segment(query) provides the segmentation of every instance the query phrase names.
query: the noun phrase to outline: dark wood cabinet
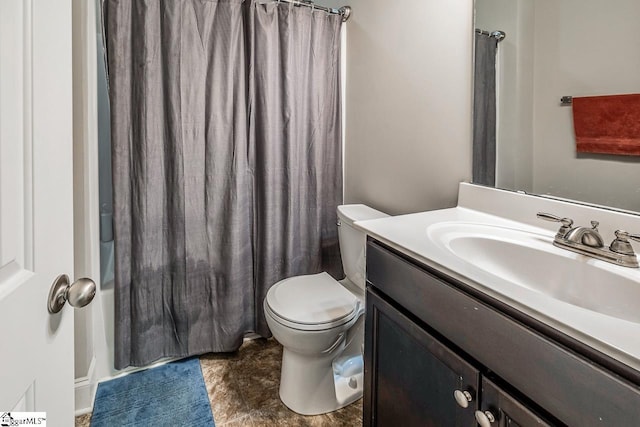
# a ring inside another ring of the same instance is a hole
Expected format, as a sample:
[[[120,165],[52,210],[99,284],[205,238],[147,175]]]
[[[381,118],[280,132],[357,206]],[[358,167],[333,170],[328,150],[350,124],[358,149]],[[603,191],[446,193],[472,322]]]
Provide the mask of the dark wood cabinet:
[[[533,426],[546,427],[551,425],[518,400],[485,377],[482,378],[480,412],[492,426],[501,427],[522,427]],[[491,423],[491,419],[496,420]]]
[[[393,426],[450,427],[475,425],[474,414],[476,410],[480,376],[477,370],[375,294],[367,292],[365,354],[368,358],[365,363],[365,406],[368,410],[366,425]],[[467,393],[471,400],[467,403],[467,408],[463,408],[457,404],[453,394],[456,390]]]
[[[634,426],[640,419],[640,383],[614,362],[601,364],[606,357],[518,312],[464,284],[370,239],[367,249],[367,304],[366,308],[364,426],[477,426],[476,415],[483,425],[498,426]],[[456,390],[471,397],[466,408],[459,406],[454,396]]]

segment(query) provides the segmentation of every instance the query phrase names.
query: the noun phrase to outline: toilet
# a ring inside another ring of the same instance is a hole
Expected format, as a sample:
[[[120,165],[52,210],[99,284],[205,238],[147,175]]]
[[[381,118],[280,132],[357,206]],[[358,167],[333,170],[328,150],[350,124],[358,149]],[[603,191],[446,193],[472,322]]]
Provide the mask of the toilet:
[[[293,411],[305,415],[315,415],[335,411],[359,399],[363,392],[363,365],[365,290],[365,258],[366,234],[352,227],[354,221],[382,218],[389,216],[363,204],[342,205],[337,208],[340,246],[345,279],[337,281],[325,272],[317,274],[291,277],[278,282],[270,288],[264,301],[264,307],[267,323],[274,337],[283,347],[283,352],[279,393],[282,402]]]

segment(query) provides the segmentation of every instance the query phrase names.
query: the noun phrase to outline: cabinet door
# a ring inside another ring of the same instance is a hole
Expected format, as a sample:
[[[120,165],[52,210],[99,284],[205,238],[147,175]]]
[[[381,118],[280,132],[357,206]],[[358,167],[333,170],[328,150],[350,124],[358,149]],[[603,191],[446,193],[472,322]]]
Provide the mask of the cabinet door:
[[[365,348],[365,379],[364,426],[408,426],[432,427],[476,426],[474,414],[477,408],[477,393],[479,385],[479,372],[411,320],[368,289],[367,294]],[[456,395],[461,402],[457,404]]]
[[[526,406],[485,377],[482,377],[482,395],[480,411],[475,414],[480,427],[545,427],[553,425],[543,419]]]

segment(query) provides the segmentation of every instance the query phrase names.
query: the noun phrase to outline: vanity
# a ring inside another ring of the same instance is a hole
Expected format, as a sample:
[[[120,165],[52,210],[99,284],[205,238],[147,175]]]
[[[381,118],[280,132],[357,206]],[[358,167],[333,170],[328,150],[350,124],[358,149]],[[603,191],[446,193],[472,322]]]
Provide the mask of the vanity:
[[[553,246],[557,227],[536,218],[537,211],[553,212],[576,219],[576,223],[589,224],[589,220],[600,219],[602,236],[613,237],[615,229],[640,230],[639,216],[556,200],[461,183],[458,207],[454,208],[355,223],[368,234],[365,357],[364,425],[443,426],[640,426],[640,269],[623,267]]]

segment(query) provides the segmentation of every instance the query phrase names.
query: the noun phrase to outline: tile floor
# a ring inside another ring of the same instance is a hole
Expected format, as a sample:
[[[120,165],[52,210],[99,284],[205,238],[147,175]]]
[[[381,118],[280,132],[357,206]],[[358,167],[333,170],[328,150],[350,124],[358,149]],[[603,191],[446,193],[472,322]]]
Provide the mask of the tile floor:
[[[201,365],[215,421],[217,427],[254,426],[362,426],[362,400],[332,413],[315,416],[302,416],[291,411],[283,405],[278,396],[279,379],[282,348],[275,340],[256,339],[247,342],[234,354],[207,354],[200,358]],[[76,418],[76,427],[90,426],[90,414]]]

